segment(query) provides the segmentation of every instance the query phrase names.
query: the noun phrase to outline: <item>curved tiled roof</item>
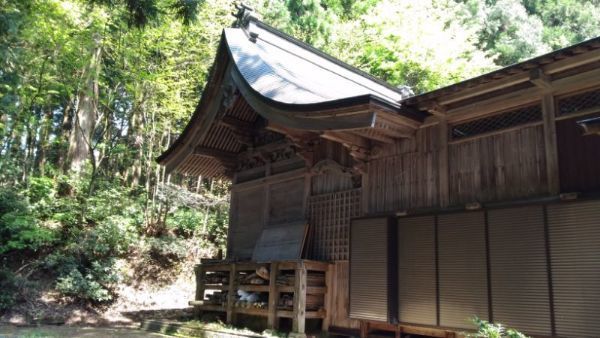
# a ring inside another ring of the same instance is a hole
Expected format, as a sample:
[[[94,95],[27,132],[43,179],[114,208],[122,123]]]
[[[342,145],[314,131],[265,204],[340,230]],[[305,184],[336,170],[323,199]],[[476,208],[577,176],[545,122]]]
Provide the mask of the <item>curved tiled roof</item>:
[[[299,105],[310,104],[315,104],[346,99],[356,97],[371,96],[390,104],[397,104],[403,97],[401,90],[393,87],[368,75],[361,71],[332,58],[259,22],[251,21],[246,29],[234,28],[225,29],[225,38],[235,65],[248,84],[257,92],[263,96],[279,103]]]

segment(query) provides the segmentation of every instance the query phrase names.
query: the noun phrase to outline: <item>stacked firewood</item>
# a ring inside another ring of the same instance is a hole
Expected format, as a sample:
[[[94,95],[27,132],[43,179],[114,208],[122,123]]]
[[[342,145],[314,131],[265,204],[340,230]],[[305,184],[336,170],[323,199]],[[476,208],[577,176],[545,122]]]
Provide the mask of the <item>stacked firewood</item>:
[[[226,284],[229,282],[228,273],[226,272],[214,272],[216,273],[206,274],[203,279],[204,284]]]
[[[213,292],[215,293],[205,295],[206,299],[207,300],[205,300],[207,304],[221,305],[225,305],[227,301],[227,292]]]

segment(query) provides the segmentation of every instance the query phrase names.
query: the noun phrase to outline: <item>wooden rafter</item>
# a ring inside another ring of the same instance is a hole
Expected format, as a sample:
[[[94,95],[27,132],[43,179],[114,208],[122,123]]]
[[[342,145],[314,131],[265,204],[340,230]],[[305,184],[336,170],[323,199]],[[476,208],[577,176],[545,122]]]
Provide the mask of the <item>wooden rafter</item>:
[[[237,154],[230,152],[223,151],[221,150],[199,146],[194,149],[194,155],[213,158],[217,160],[226,166],[235,166],[237,159]]]

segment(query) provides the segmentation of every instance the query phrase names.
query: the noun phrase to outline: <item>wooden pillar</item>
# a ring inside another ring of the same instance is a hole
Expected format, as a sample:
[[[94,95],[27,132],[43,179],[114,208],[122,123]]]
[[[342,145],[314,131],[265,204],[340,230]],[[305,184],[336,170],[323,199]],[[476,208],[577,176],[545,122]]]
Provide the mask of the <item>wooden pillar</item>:
[[[559,172],[556,129],[555,116],[555,101],[552,94],[544,94],[542,98],[542,106],[545,150],[546,162],[546,169],[548,184],[548,192],[552,195],[557,195],[560,193]]]
[[[196,287],[195,300],[197,301],[204,300],[205,285],[204,281],[206,272],[204,270],[201,264],[199,264],[195,266],[195,273]]]
[[[328,331],[332,318],[331,318],[333,310],[333,278],[334,274],[335,264],[329,264],[325,273],[326,291],[324,301],[325,312],[325,316],[322,322],[322,331]]]
[[[367,338],[369,334],[369,323],[366,321],[360,321],[360,338]]]
[[[292,329],[295,337],[305,336],[306,302],[306,297],[307,287],[306,283],[307,279],[307,271],[303,261],[298,261],[295,271],[294,297],[293,308],[293,318]]]
[[[277,305],[279,296],[277,288],[278,262],[272,262],[270,265],[269,288],[268,309],[268,315],[267,324],[268,328],[276,330],[278,327],[279,322],[277,316]]]
[[[206,273],[203,268],[201,264],[199,264],[194,267],[196,284],[195,296],[194,301],[204,301],[205,286],[204,279]],[[196,306],[193,312],[199,318],[201,317],[202,311]]]
[[[229,282],[227,302],[226,313],[227,314],[226,321],[229,324],[234,324],[235,318],[235,311],[234,307],[236,291],[237,288],[236,283],[237,285],[236,279],[237,273],[236,264],[232,263],[230,266]]]
[[[446,117],[439,117],[438,131],[439,143],[438,163],[439,177],[439,204],[441,207],[445,207],[449,206],[449,158],[448,151],[449,153],[448,140],[449,137],[448,132],[448,122]]]

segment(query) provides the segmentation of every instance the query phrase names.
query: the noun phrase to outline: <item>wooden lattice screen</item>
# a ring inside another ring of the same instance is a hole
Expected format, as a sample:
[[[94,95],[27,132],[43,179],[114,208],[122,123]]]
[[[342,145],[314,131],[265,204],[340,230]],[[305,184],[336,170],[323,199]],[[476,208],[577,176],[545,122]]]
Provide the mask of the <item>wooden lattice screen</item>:
[[[309,258],[317,260],[349,260],[349,227],[351,218],[360,217],[361,203],[361,189],[353,189],[339,192],[311,196],[309,199],[308,218],[310,223],[310,236],[308,250],[308,254]]]

